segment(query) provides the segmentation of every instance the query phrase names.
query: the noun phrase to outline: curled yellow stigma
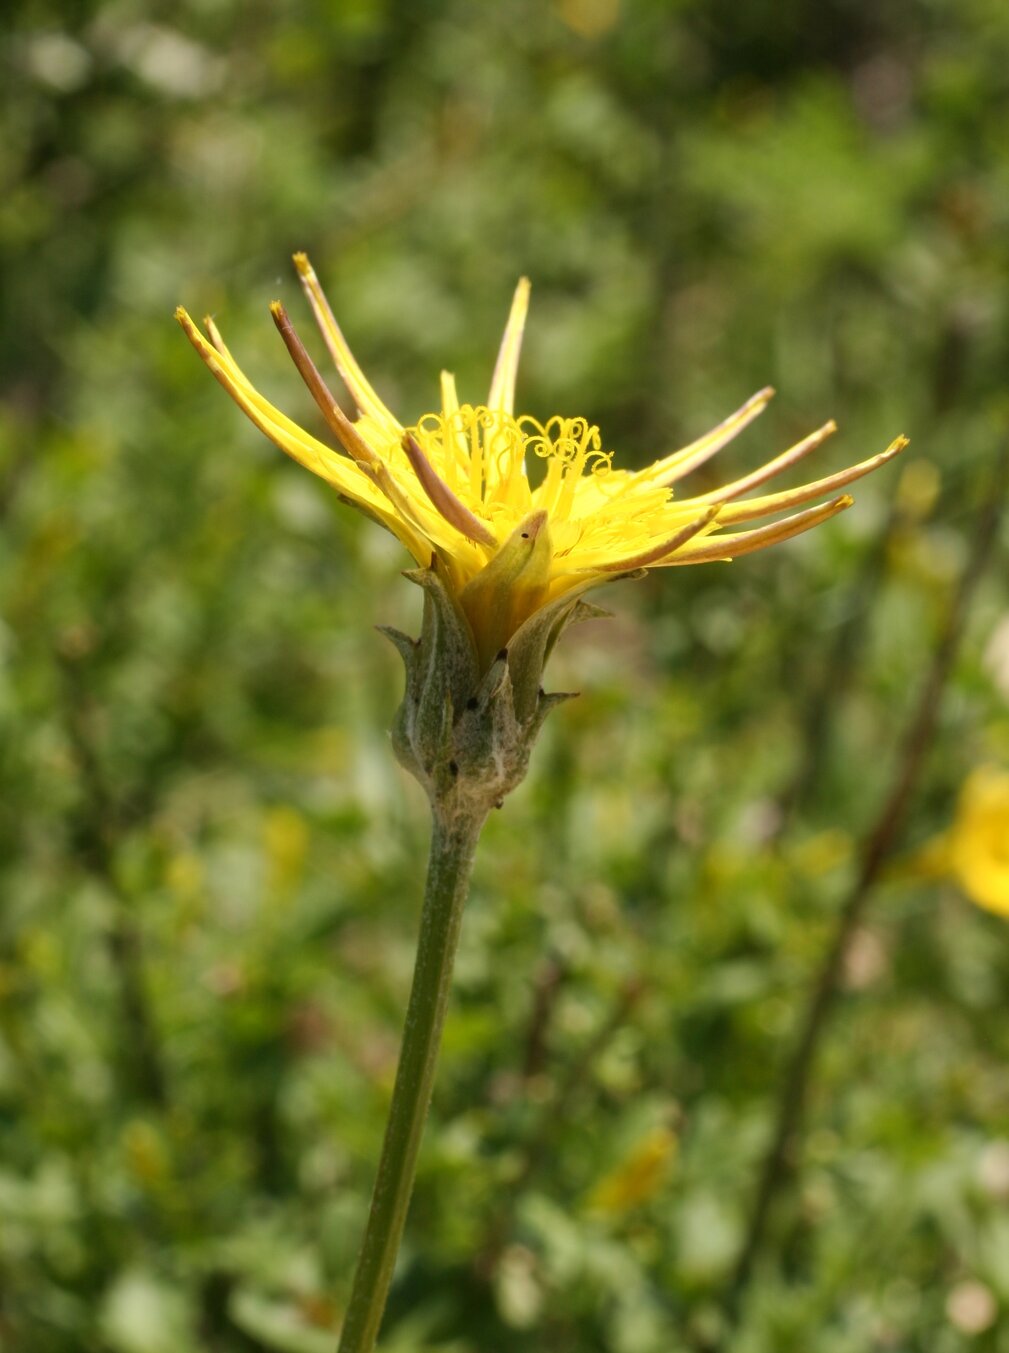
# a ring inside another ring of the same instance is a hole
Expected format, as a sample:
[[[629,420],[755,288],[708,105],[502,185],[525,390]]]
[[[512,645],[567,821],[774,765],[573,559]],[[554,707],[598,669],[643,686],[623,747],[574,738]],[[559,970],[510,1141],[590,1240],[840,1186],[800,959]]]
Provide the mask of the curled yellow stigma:
[[[276,445],[393,533],[422,567],[436,560],[469,620],[485,662],[538,607],[636,570],[732,559],[789,539],[852,505],[846,487],[902,452],[908,440],[899,436],[884,451],[834,474],[776,492],[747,496],[815,451],[837,428],[831,421],[756,470],[697,496],[674,496],[674,485],[712,458],[760,414],[774,394],[770,386],[758,392],[708,434],[639,472],[615,468],[596,427],[580,417],[553,417],[544,422],[514,414],[515,384],[528,307],[530,283],[522,278],[516,290],[485,405],[460,404],[453,375],[441,373],[441,408],[408,427],[400,423],[369,384],[347,343],[306,255],[297,254],[295,265],[322,337],[357,412],[351,419],[333,395],[279,301],[270,310],[286,346],[336,444],[320,441],[272,405],[246,378],[211,320],[204,335],[181,307],[176,316],[201,358],[242,410]]]

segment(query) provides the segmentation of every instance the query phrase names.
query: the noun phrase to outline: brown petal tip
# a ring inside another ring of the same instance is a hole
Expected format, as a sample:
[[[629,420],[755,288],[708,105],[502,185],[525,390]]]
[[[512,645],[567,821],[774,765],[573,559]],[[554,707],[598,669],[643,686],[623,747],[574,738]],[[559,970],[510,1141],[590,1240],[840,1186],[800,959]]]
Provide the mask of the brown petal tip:
[[[428,497],[441,516],[467,538],[490,548],[496,547],[497,539],[486,525],[458,499],[436,472],[413,434],[408,431],[402,435],[401,445],[420,483]]]

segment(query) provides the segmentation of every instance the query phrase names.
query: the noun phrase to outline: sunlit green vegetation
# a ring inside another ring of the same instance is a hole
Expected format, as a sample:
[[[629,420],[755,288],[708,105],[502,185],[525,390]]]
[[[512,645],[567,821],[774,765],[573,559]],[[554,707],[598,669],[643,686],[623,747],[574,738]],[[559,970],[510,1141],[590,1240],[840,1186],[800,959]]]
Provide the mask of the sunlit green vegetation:
[[[317,422],[266,311],[274,296],[302,313],[290,252],[308,248],[364,366],[406,420],[435,407],[439,368],[455,369],[464,397],[483,397],[515,278],[534,280],[519,403],[532,415],[586,414],[625,463],[642,464],[699,434],[768,382],[780,393],[760,422],[721,457],[741,473],[834,415],[842,432],[818,454],[824,474],[910,434],[906,458],[858,486],[856,508],[807,538],[746,561],[653,575],[600,596],[616,617],[578,627],[552,662],[552,686],[582,693],[551,718],[527,781],[488,827],[469,909],[438,1087],[383,1347],[390,1353],[672,1353],[713,1346],[796,1023],[897,759],[901,735],[966,556],[1009,410],[1009,9],[997,0],[727,4],[727,0],[293,1],[21,1],[10,6],[4,48],[0,308],[0,1348],[11,1353],[332,1353],[367,1207],[409,980],[426,845],[426,803],[390,755],[386,730],[399,698],[400,664],[373,624],[416,628],[420,603],[397,547],[256,434],[202,369],[171,318],[176,303],[212,312],[259,386],[310,427]],[[960,785],[979,764],[1009,765],[1009,590],[1003,544],[976,597],[899,851],[855,938],[813,1086],[797,1186],[779,1199],[731,1353],[992,1353],[1009,1348],[1009,924],[914,866],[915,851],[950,823]]]

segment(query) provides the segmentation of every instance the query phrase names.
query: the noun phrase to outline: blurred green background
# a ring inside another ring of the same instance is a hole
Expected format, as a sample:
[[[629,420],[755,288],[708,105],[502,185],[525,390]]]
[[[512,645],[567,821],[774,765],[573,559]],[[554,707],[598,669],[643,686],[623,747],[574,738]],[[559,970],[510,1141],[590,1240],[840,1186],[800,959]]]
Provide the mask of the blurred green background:
[[[399,578],[399,549],[258,436],[206,375],[171,318],[176,303],[214,314],[249,373],[292,416],[317,423],[266,312],[276,295],[309,332],[288,255],[307,248],[366,371],[406,422],[435,406],[439,367],[455,369],[465,399],[483,396],[515,278],[535,283],[519,402],[532,415],[586,414],[625,464],[640,464],[694,438],[768,381],[781,392],[759,424],[719,459],[741,473],[833,415],[842,425],[814,475],[913,437],[906,459],[858,486],[856,509],[808,538],[736,564],[661,573],[603,596],[618,616],[578,628],[553,662],[553,686],[583,693],[551,719],[528,780],[488,829],[469,906],[438,1088],[384,1344],[389,1353],[678,1353],[714,1339],[790,1040],[941,623],[1009,411],[1009,9],[1002,0],[754,0],[509,0],[480,6],[456,0],[109,0],[20,0],[4,9],[0,222],[3,261],[0,441],[0,1348],[15,1353],[324,1353],[333,1349],[374,1172],[407,991],[426,846],[426,804],[392,759],[385,731],[400,696],[398,660],[371,625],[417,626],[419,594]],[[895,869],[857,936],[812,1098],[800,1186],[777,1210],[733,1353],[1009,1350],[1009,929],[944,883]],[[903,846],[908,853],[949,824],[960,783],[976,765],[1009,763],[1009,594],[1003,548],[976,601]]]

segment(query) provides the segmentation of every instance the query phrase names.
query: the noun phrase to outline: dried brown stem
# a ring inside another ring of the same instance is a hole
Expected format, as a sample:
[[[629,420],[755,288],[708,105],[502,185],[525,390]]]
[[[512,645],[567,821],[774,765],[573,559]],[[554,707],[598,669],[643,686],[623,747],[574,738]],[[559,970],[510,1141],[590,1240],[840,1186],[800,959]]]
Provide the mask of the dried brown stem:
[[[999,454],[987,496],[979,516],[970,554],[948,609],[914,713],[904,737],[891,787],[863,844],[856,879],[836,919],[833,937],[817,974],[780,1093],[770,1146],[764,1159],[744,1241],[730,1287],[727,1306],[730,1321],[737,1318],[775,1203],[796,1172],[795,1154],[816,1057],[835,1000],[849,943],[863,918],[880,870],[896,844],[934,735],[946,683],[952,670],[976,588],[990,561],[1009,484],[1009,442]]]

